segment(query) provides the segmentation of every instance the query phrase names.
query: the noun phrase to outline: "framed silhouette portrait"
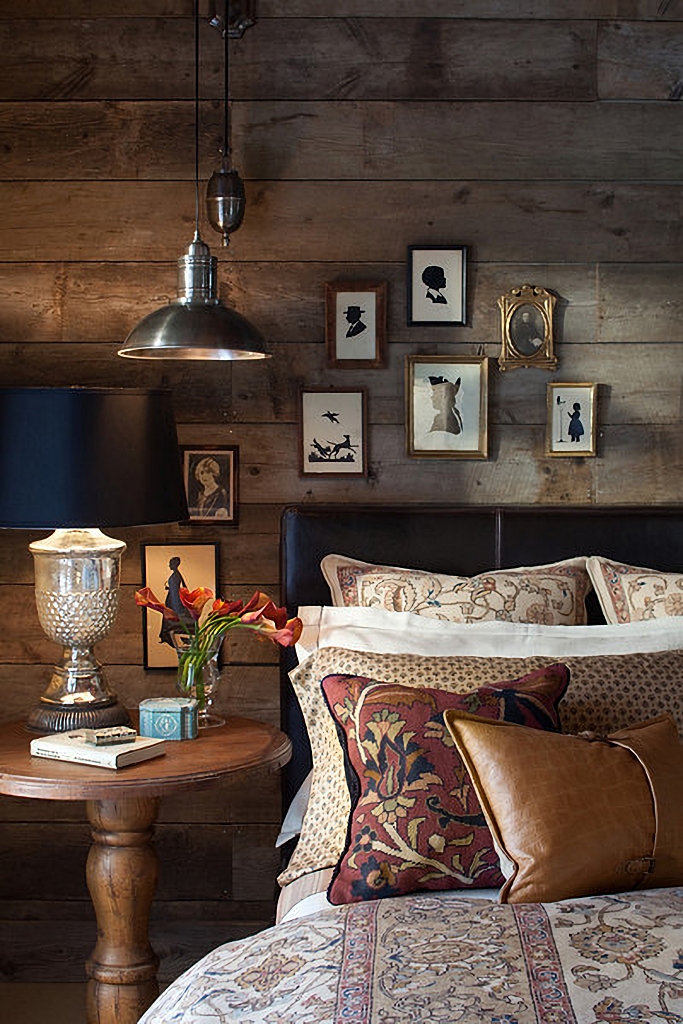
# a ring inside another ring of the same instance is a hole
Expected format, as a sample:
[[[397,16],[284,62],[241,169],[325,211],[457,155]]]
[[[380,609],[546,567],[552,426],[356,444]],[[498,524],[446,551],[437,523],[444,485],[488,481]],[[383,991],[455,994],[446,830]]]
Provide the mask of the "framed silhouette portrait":
[[[488,357],[411,355],[406,357],[405,372],[407,454],[413,458],[486,459],[488,455]]]
[[[189,522],[216,525],[229,525],[234,526],[238,524],[238,471],[239,451],[238,446],[181,446],[182,470],[189,512]]]
[[[347,476],[362,477],[367,476],[367,419],[365,390],[333,391],[321,389],[301,389],[300,436],[301,474],[305,476]]]
[[[527,284],[512,289],[497,300],[501,315],[501,329],[502,333],[501,352],[498,362],[501,371],[518,367],[535,367],[548,370],[556,369],[558,362],[554,352],[553,320],[556,297],[544,288]]]
[[[407,326],[448,325],[464,325],[466,321],[466,273],[467,251],[465,246],[415,246],[408,247],[407,276]]]
[[[215,595],[217,591],[219,545],[215,543],[181,543],[162,544],[141,544],[143,586],[150,588],[158,599],[182,618],[184,608],[180,600],[179,591],[181,587],[191,591],[200,587],[208,588]],[[145,607],[143,611],[143,644],[145,669],[177,668],[178,658],[171,634],[178,624],[164,617],[161,612]]]
[[[329,366],[341,369],[382,368],[385,360],[387,289],[386,282],[342,282],[325,284],[326,317],[325,322],[326,348]]]
[[[598,385],[594,383],[562,383],[552,382],[547,386],[547,411],[546,454],[550,456],[579,457],[588,457],[597,455],[597,405]]]

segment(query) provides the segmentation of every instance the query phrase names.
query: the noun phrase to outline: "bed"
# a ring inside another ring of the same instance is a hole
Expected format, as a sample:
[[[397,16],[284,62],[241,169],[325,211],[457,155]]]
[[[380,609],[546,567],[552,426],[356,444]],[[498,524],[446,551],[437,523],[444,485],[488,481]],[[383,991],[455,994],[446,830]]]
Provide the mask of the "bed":
[[[282,720],[295,752],[282,780],[288,812],[281,836],[283,862],[278,924],[260,934],[219,947],[174,981],[141,1019],[141,1024],[253,1022],[396,1024],[403,1022],[604,1022],[610,1024],[683,1021],[683,610],[683,513],[678,508],[401,508],[304,505],[284,510],[281,537],[283,602],[305,622],[296,653],[286,651],[282,668]]]

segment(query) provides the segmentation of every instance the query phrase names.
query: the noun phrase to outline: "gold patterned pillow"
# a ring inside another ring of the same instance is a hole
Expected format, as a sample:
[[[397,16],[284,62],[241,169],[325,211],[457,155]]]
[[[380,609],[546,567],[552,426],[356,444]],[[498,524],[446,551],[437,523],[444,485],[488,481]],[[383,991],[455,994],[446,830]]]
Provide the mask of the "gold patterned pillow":
[[[330,588],[334,606],[378,607],[462,623],[501,621],[555,625],[583,625],[586,621],[585,598],[591,587],[583,556],[549,565],[488,571],[473,577],[449,576],[421,570],[375,565],[330,553],[321,560],[321,569]]]
[[[615,624],[683,616],[683,573],[666,573],[616,562],[600,556],[591,556],[587,561],[587,568],[607,622]]]
[[[281,886],[309,872],[336,865],[344,847],[351,804],[345,779],[343,755],[331,715],[326,707],[321,686],[322,679],[331,674],[363,675],[381,681],[410,686],[428,686],[463,694],[482,686],[513,679],[558,661],[556,656],[504,658],[466,656],[435,657],[406,654],[375,654],[323,647],[289,674],[304,717],[312,749],[313,773],[310,796],[298,845],[279,879]],[[674,715],[683,738],[683,649],[659,652],[560,658],[570,669],[570,685],[560,705],[560,719],[563,732],[595,731],[605,734],[668,711]]]

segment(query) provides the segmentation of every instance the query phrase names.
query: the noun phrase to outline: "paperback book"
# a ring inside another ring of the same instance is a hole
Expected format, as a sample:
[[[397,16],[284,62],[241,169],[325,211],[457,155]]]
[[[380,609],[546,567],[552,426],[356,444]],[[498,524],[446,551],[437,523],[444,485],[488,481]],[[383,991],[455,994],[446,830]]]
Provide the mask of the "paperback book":
[[[95,744],[89,739],[87,730],[77,730],[41,736],[30,741],[30,752],[34,756],[63,760],[115,769],[156,757],[164,753],[164,740],[137,736],[132,740],[127,742],[117,742],[104,745]]]

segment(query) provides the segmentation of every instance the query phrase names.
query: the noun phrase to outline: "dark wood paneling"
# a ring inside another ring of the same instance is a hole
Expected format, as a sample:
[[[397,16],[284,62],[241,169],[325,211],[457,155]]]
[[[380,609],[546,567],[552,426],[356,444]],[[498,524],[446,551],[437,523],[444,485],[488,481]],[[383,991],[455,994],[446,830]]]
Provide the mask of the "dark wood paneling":
[[[539,262],[584,261],[589,251],[593,259],[616,262],[677,261],[680,257],[683,230],[672,214],[680,202],[680,187],[675,184],[601,184],[453,182],[432,182],[428,188],[417,182],[381,182],[339,183],[252,182],[246,215],[249,225],[231,243],[236,260],[262,260],[266,251],[274,261],[312,260],[353,261],[362,251],[364,261],[402,261],[408,244],[442,244],[454,238],[472,247],[475,259],[523,262],[532,247]],[[101,238],[106,233],[108,253],[113,260],[173,260],[184,251],[191,236],[194,208],[187,185],[176,183],[53,183],[47,195],[42,183],[0,183],[0,206],[5,212],[4,229],[0,238],[0,262],[102,259]],[[43,225],[49,210],[55,223],[55,236],[47,239]],[[178,210],[177,219],[167,217],[171,208]]]
[[[625,99],[634,98],[679,100],[683,89],[683,26],[669,22],[645,23],[632,21],[608,23],[600,27],[598,47],[598,90],[601,99]],[[681,5],[674,2],[669,5],[680,19]]]
[[[344,103],[263,101],[237,102],[232,105],[233,144],[236,161],[244,178],[357,180],[466,179],[520,180],[538,178],[612,180],[667,180],[676,176],[683,155],[677,106],[668,102],[591,104],[566,102],[560,109],[548,102],[470,102],[364,102],[353,100]],[[0,135],[8,139],[0,173],[2,180],[191,179],[194,171],[194,105],[188,102],[88,103],[74,102],[57,106],[47,103],[0,104]],[[222,113],[215,104],[201,104],[201,177],[206,180],[216,166],[222,131]]]
[[[278,597],[278,519],[282,504],[295,502],[530,504],[670,504],[683,501],[683,444],[680,420],[682,329],[680,194],[682,156],[678,95],[683,0],[424,0],[349,0],[333,18],[324,0],[259,0],[258,24],[232,46],[234,154],[247,183],[248,211],[227,252],[201,218],[202,232],[219,258],[220,295],[256,323],[273,346],[273,359],[261,364],[213,365],[127,361],[115,353],[139,318],[176,297],[176,262],[195,233],[192,8],[190,0],[126,0],[105,7],[96,0],[29,0],[21,6],[0,0],[0,33],[6,56],[0,72],[0,384],[162,386],[172,390],[181,443],[240,445],[240,526],[235,529],[172,525],[119,532],[127,543],[119,619],[98,652],[124,704],[174,692],[174,670],[143,672],[140,614],[132,595],[141,582],[139,543],[193,540],[220,543],[221,591],[246,599],[257,586]],[[236,777],[200,795],[163,802],[158,832],[163,874],[151,929],[166,981],[214,945],[270,924],[278,860],[273,844],[281,814],[278,776],[265,772]],[[0,799],[0,875],[7,900],[0,900],[0,976],[25,980],[83,980],[82,964],[94,941],[94,922],[81,871],[88,837],[81,805]],[[416,352],[491,356],[489,460],[408,459],[405,452],[403,376],[405,356]],[[0,532],[0,607],[6,627],[0,676],[1,718],[24,716],[43,692],[57,648],[44,637],[35,613],[28,531]],[[297,391],[302,384],[327,388],[368,387],[369,479],[300,477]],[[324,284],[358,278],[387,281],[389,288],[387,366],[372,372],[329,370],[324,347]],[[451,328],[406,325],[405,248],[415,242],[469,245],[467,326]],[[555,292],[557,371],[498,371],[500,295],[528,281]],[[559,459],[545,456],[545,387],[550,379],[599,381],[599,449],[597,458]],[[222,710],[278,722],[277,650],[244,634],[229,641],[218,703]],[[222,61],[220,35],[202,23],[200,163],[202,182],[215,165],[221,130]],[[16,863],[30,898],[16,901]]]
[[[537,18],[552,20],[634,18],[657,19],[665,14],[667,20],[683,20],[680,0],[565,0],[561,4],[555,0],[421,0],[420,15],[424,18],[464,18],[522,20]],[[21,10],[23,17],[62,18],[94,18],[102,16],[103,8],[100,0],[22,0]],[[117,0],[116,6],[106,6],[106,16],[110,18],[189,17],[192,12],[192,0],[147,0],[143,6],[138,0]],[[292,17],[299,18],[328,18],[331,11],[327,0],[273,0],[258,0],[259,23],[268,18]],[[381,11],[387,17],[413,17],[415,13],[415,0],[382,0]],[[378,0],[344,0],[344,14],[349,17],[377,16]],[[0,0],[0,18],[14,19],[17,15],[17,7],[13,0]],[[200,14],[206,14],[206,0],[200,0]]]
[[[282,18],[260,21],[258,32],[249,32],[231,48],[233,98],[338,99],[595,99],[595,22],[530,20],[524,24],[524,60],[519,60],[519,24],[502,21],[372,17],[360,18],[329,18],[298,21]],[[6,57],[0,69],[0,95],[8,99],[36,100],[192,98],[194,87],[193,20],[154,18],[65,20],[40,18],[32,21],[0,21],[0,44]],[[205,24],[199,38],[202,57],[201,91],[204,97],[222,98],[223,92],[221,36]]]

